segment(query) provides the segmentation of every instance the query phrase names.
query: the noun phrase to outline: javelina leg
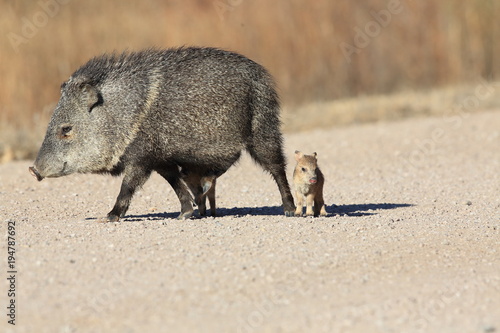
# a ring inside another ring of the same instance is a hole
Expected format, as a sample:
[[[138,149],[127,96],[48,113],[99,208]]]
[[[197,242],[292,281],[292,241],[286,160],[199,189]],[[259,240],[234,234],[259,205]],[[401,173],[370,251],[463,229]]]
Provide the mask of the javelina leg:
[[[270,169],[271,173],[277,184],[281,195],[284,208],[284,212],[286,216],[293,216],[294,214],[295,207],[289,185],[286,177],[285,170],[285,165],[280,165],[282,166],[278,166],[278,170],[274,170],[274,168]]]
[[[306,216],[314,216],[313,208],[314,198],[314,194],[308,194],[306,198]]]
[[[129,207],[130,202],[136,190],[142,186],[146,182],[150,175],[152,171],[134,167],[136,168],[131,168],[125,171],[125,174],[118,197],[112,210],[108,213],[107,220],[111,222],[116,222],[120,218],[124,216]]]
[[[181,180],[181,176],[179,172],[176,167],[166,169],[158,169],[156,170],[161,176],[167,180],[174,190],[174,191],[178,197],[181,204],[181,212],[177,219],[186,219],[190,217],[193,213],[193,207],[191,201],[191,197],[189,193],[188,189],[185,184]]]
[[[205,216],[206,214],[206,198],[208,198],[210,205],[211,215],[215,217],[215,194],[216,176],[205,176],[200,179],[201,191],[200,202],[199,209],[200,215]],[[202,211],[203,208],[203,213]]]
[[[296,190],[297,204],[295,212],[295,216],[302,216],[303,206],[303,202],[304,198],[303,194],[297,191]]]
[[[212,184],[210,188],[207,192],[206,194],[208,197],[209,202],[210,206],[211,216],[216,216],[216,212],[215,193],[216,179],[214,178],[212,182]]]
[[[314,216],[326,216],[327,214],[324,202],[323,196],[320,194],[321,195],[317,195],[314,199]]]
[[[198,206],[199,215],[204,216],[206,215],[206,196],[201,192],[203,191],[199,191],[195,196],[195,201]],[[201,187],[200,188],[201,190]]]
[[[282,164],[267,165],[263,163],[261,163],[265,170],[269,171],[273,177],[278,186],[282,199],[284,210],[285,216],[294,216],[295,211],[295,207],[293,199],[289,185],[286,176],[285,171],[285,167],[284,163]]]
[[[198,211],[201,217],[206,215],[206,202],[204,193],[199,180],[198,180],[193,183],[187,185],[190,185],[188,186],[192,193],[194,197],[194,201],[198,208]]]
[[[285,168],[285,159],[282,152],[280,144],[282,140],[281,137],[265,137],[270,133],[254,133],[255,136],[259,138],[247,147],[250,154],[266,171],[270,172],[278,186],[282,199],[285,216],[294,216],[295,207],[289,185],[286,177]],[[276,143],[274,147],[269,147],[268,142]]]

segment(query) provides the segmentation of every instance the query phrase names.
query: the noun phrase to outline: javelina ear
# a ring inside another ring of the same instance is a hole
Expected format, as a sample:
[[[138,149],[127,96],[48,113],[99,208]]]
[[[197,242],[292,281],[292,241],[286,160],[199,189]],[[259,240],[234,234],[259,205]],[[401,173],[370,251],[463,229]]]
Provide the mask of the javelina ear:
[[[88,108],[88,112],[91,112],[93,108],[103,103],[103,100],[102,95],[96,87],[88,83],[82,83],[80,87],[82,93],[87,103]]]
[[[297,150],[295,152],[295,157],[296,161],[298,161],[302,158],[304,154],[301,152]]]
[[[315,152],[311,155],[316,159],[317,159],[317,153]]]

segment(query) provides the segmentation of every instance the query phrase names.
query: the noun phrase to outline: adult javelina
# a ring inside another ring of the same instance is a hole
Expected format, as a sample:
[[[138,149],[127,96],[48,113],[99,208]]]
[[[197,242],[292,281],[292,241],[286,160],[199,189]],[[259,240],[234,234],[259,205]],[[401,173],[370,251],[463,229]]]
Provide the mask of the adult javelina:
[[[295,208],[286,176],[279,116],[279,102],[272,78],[263,67],[241,55],[212,48],[181,48],[165,50],[153,50],[100,56],[92,59],[75,72],[61,87],[61,97],[48,126],[47,132],[31,172],[39,181],[46,177],[57,177],[76,173],[109,173],[113,175],[125,174],[120,192],[113,208],[106,218],[113,222],[124,216],[134,192],[145,183],[154,169],[171,184],[181,203],[181,218],[189,217],[193,211],[190,194],[180,178],[179,168],[206,170],[207,174],[220,175],[238,160],[242,150],[246,149],[257,163],[271,174],[279,187],[286,216],[292,216]]]

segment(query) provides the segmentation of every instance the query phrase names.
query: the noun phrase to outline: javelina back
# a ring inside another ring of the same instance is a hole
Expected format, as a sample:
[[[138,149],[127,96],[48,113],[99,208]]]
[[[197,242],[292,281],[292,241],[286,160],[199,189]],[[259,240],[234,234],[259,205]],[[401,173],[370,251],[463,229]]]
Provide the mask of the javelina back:
[[[262,66],[239,54],[212,48],[179,48],[164,50],[149,50],[95,57],[78,69],[61,87],[61,97],[52,116],[43,142],[31,172],[39,181],[46,177],[57,177],[76,173],[107,173],[124,176],[120,192],[113,208],[108,215],[107,220],[116,221],[125,214],[135,191],[145,183],[152,171],[156,171],[171,184],[181,203],[180,219],[189,217],[193,211],[188,190],[180,178],[179,168],[200,168],[212,174],[222,174],[239,159],[242,150],[246,149],[255,161],[271,174],[277,183],[282,198],[285,215],[291,216],[295,208],[286,176],[279,116],[279,102],[272,78]]]

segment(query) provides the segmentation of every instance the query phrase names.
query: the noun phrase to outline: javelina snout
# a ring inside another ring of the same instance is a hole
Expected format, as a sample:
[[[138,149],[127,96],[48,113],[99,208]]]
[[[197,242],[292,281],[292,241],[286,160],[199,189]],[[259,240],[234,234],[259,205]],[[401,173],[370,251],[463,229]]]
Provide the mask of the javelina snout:
[[[36,169],[34,166],[30,166],[32,167],[29,167],[29,171],[31,175],[37,179],[38,181],[42,181],[44,179]]]
[[[147,180],[153,171],[158,172],[172,186],[181,204],[180,218],[188,218],[193,211],[190,195],[186,185],[181,179],[180,169],[202,168],[218,175],[229,169],[239,158],[243,150],[247,151],[255,161],[271,174],[278,186],[286,215],[292,216],[295,208],[286,175],[279,115],[279,102],[274,83],[270,75],[263,67],[241,55],[217,49],[192,47],[164,50],[154,50],[99,56],[92,59],[77,70],[61,87],[61,97],[52,116],[43,142],[34,165],[29,171],[39,180],[48,177],[58,177],[74,173],[107,173],[113,175],[124,175],[122,185],[114,206],[108,214],[107,220],[116,221],[126,213],[133,195]]]

